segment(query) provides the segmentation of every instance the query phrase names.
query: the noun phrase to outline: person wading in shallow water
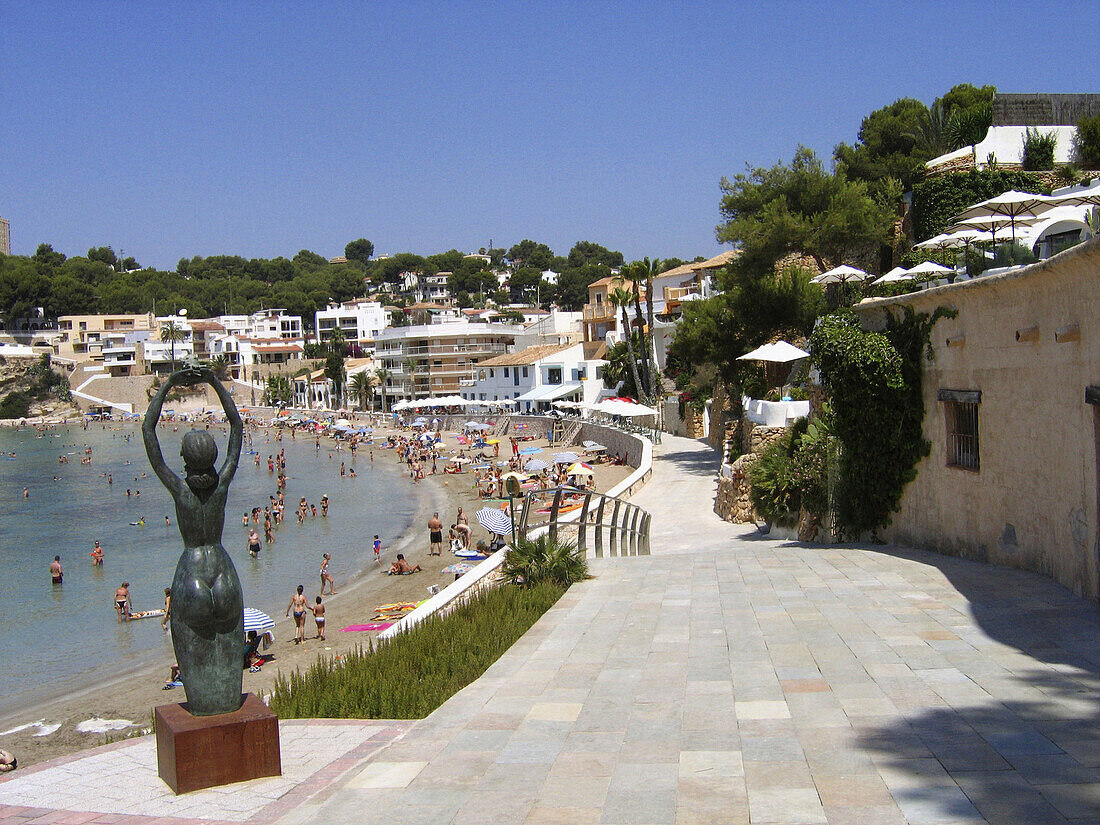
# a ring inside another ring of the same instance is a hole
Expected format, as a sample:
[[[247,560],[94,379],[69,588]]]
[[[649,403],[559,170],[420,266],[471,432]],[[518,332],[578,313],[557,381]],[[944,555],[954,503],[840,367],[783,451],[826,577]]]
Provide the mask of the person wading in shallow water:
[[[221,543],[227,492],[238,465],[243,441],[243,422],[228,392],[208,367],[182,369],[170,375],[149,405],[142,428],[146,450],[153,470],[175,500],[177,523],[184,543],[171,588],[172,630],[173,645],[181,671],[190,712],[198,717],[235,711],[240,707],[242,683],[243,596],[239,578],[230,558]],[[193,430],[184,436],[181,450],[187,477],[181,480],[165,463],[156,434],[156,426],[166,394],[175,387],[207,383],[217,392],[231,429],[225,458],[219,471],[213,467],[219,450],[212,436],[204,430]]]

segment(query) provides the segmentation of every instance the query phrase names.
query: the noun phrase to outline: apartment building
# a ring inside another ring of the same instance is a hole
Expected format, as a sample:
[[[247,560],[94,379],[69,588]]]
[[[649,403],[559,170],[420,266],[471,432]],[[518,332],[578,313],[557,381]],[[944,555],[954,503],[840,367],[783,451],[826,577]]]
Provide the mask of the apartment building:
[[[586,346],[581,343],[537,345],[485,360],[478,365],[477,379],[473,386],[463,387],[460,394],[466,399],[486,401],[513,400],[519,402],[519,412],[538,412],[548,410],[553,402],[559,400],[594,402],[603,390],[602,369],[607,361],[586,355]]]
[[[10,222],[0,216],[0,254],[11,255]]]
[[[59,360],[71,362],[104,361],[104,349],[116,349],[134,345],[133,333],[144,332],[146,337],[157,328],[157,320],[152,313],[139,314],[79,315],[61,316],[58,320],[58,335],[54,344],[54,353]]]
[[[335,329],[339,328],[348,343],[357,343],[362,349],[373,350],[376,338],[382,330],[388,326],[388,314],[381,303],[376,301],[359,300],[340,304],[331,304],[323,310],[318,310],[315,314],[315,343],[325,343],[330,340]]]
[[[450,321],[442,323],[386,328],[376,339],[375,359],[389,374],[386,384],[381,390],[389,404],[402,399],[415,399],[457,394],[460,388],[473,386],[476,379],[476,368],[481,361],[506,353],[514,342],[516,329],[507,325]]]

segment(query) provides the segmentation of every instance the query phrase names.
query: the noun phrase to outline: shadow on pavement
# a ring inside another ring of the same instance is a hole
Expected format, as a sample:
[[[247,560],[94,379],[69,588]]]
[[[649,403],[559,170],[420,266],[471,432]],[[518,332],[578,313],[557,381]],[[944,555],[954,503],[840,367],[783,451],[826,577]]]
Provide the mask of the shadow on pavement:
[[[714,478],[720,468],[720,453],[709,448],[703,451],[672,451],[664,452],[659,455],[659,462],[667,462],[676,466],[679,471],[694,476]]]
[[[966,658],[966,639],[943,642],[955,667],[916,672],[920,680],[911,687],[938,693],[937,706],[912,710],[884,725],[865,724],[857,728],[858,741],[894,779],[890,790],[909,821],[973,821],[976,811],[988,821],[1030,825],[1063,822],[1100,822],[1100,614],[1095,603],[1078,597],[1060,584],[1038,574],[906,547],[863,544],[835,546],[839,552],[858,550],[906,559],[936,568],[962,597],[975,622],[987,636],[1027,657],[1027,661],[1011,652],[973,660]],[[834,546],[789,542],[780,545],[788,549],[826,552]],[[927,611],[951,609],[931,595]],[[767,541],[768,535],[757,533],[743,538],[748,541]]]

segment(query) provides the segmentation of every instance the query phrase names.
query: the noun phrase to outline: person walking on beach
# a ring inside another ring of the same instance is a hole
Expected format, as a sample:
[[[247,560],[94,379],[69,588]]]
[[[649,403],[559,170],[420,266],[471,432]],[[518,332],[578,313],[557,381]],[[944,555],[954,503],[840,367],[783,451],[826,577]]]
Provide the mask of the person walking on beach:
[[[375,534],[373,540],[374,559],[376,564],[380,564],[381,548],[382,544],[378,534]]]
[[[293,595],[285,615],[289,616],[293,608],[296,629],[295,644],[299,644],[304,641],[304,619],[306,611],[308,607],[307,601],[303,594],[304,590],[303,585],[298,585],[296,591],[295,595]]]
[[[335,596],[334,581],[327,569],[331,560],[330,553],[323,554],[319,572],[321,581],[321,595],[324,595],[325,584],[328,583],[330,594]]]
[[[443,525],[439,517],[438,512],[434,512],[432,517],[428,520],[427,524],[430,534],[430,556],[441,555],[443,536]]]
[[[167,627],[171,612],[171,588],[169,587],[164,589],[164,594],[165,598],[164,605],[164,615],[162,619],[162,629],[165,633],[169,632]]]
[[[49,568],[53,585],[63,584],[63,571],[59,555],[55,555],[55,557]]]
[[[320,596],[316,596],[316,605],[311,608],[314,615],[317,629],[317,638],[321,641],[325,641],[325,607]]]
[[[119,623],[129,619],[130,613],[132,609],[130,594],[128,588],[130,582],[123,582],[114,594],[114,601]]]
[[[96,540],[90,555],[93,560],[93,566],[103,566],[104,552],[98,540]]]

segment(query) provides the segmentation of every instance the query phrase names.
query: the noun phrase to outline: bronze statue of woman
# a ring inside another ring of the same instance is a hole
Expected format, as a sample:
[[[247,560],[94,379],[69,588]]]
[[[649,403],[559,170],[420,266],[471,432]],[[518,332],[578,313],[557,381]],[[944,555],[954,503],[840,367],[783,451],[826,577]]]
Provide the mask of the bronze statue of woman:
[[[230,395],[209,368],[187,368],[171,373],[147,408],[142,428],[146,451],[154,472],[172,495],[185,548],[178,562],[171,589],[172,638],[190,713],[200,717],[236,711],[242,704],[243,596],[239,578],[230,557],[221,544],[226,499],[229,486],[237,467],[243,441],[243,423]],[[172,387],[210,383],[219,397],[231,428],[226,455],[220,470],[213,468],[219,450],[212,436],[204,430],[192,430],[183,437],[181,450],[187,478],[182,479],[166,466],[155,431],[164,399]]]

